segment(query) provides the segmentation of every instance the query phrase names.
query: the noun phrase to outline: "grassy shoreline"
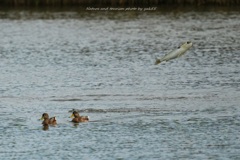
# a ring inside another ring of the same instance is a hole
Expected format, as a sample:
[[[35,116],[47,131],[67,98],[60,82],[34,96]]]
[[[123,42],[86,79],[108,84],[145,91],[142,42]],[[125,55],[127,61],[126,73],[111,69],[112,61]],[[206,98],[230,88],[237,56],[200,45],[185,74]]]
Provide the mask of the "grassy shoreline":
[[[154,6],[165,5],[184,5],[205,6],[211,5],[222,6],[240,6],[240,0],[98,0],[97,2],[93,0],[0,0],[0,6],[10,6],[14,7],[25,6],[50,6],[54,7],[65,6],[113,6],[137,6],[135,5],[142,6],[151,6],[156,5]]]

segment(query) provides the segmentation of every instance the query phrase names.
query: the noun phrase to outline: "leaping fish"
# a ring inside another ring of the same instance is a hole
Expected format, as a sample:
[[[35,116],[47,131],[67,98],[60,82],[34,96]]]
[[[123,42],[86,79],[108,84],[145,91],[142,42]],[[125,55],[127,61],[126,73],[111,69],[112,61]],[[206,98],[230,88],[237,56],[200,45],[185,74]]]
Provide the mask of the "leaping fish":
[[[192,45],[192,42],[188,41],[189,42],[186,42],[180,46],[178,47],[179,48],[167,54],[161,58],[157,58],[155,64],[156,65],[164,61],[169,61],[169,60],[177,58],[183,55],[184,55],[184,54],[188,49],[192,47],[193,43]]]

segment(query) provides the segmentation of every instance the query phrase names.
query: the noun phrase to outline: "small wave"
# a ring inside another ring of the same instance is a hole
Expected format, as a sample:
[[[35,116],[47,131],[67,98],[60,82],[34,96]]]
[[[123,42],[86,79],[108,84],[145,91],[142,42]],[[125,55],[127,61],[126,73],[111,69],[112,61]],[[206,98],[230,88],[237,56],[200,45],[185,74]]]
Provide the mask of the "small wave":
[[[54,99],[50,101],[60,101],[58,102],[63,101],[61,102],[70,101],[82,101],[82,99],[78,98],[72,98],[68,99]]]
[[[124,113],[141,112],[148,113],[165,112],[197,112],[193,110],[167,110],[156,108],[121,108],[111,109],[113,108],[109,109],[98,109],[90,108],[88,109],[75,109],[69,110],[69,112],[78,111],[76,112],[81,112],[98,113]]]

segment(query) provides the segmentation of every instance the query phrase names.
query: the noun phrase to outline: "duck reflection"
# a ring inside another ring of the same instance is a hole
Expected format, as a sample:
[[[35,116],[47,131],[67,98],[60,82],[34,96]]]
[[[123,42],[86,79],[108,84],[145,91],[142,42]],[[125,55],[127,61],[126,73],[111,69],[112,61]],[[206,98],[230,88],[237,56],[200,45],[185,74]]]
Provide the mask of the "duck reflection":
[[[78,127],[79,125],[79,123],[73,123],[73,127]]]
[[[49,125],[43,125],[43,128],[41,128],[45,131],[47,131],[49,129]]]

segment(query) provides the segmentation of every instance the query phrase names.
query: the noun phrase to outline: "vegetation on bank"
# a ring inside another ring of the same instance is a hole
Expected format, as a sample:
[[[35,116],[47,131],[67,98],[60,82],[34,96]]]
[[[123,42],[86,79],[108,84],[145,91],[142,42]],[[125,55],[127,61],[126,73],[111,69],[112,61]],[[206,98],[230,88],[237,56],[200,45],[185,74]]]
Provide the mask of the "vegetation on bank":
[[[240,0],[0,0],[0,6],[72,6],[70,5],[77,6],[89,6],[89,5],[93,6],[106,5],[115,6],[119,5],[124,6],[145,5],[172,5],[176,4],[187,5],[216,5],[223,6],[240,5]]]

